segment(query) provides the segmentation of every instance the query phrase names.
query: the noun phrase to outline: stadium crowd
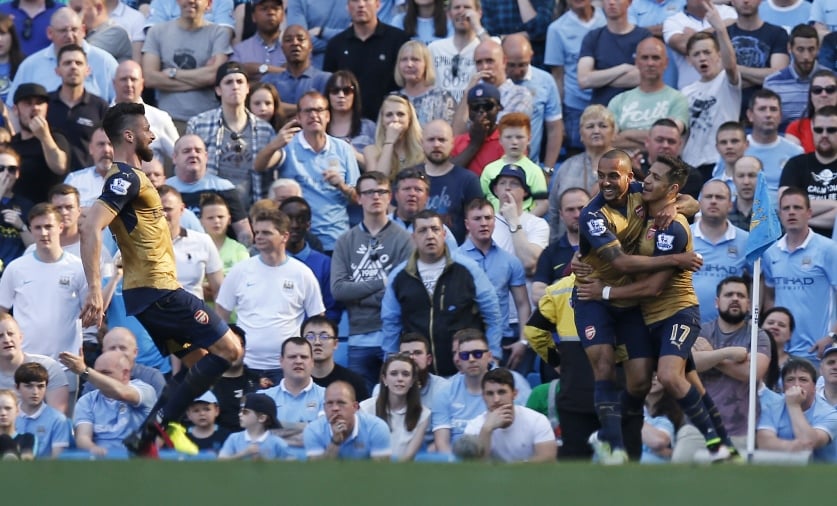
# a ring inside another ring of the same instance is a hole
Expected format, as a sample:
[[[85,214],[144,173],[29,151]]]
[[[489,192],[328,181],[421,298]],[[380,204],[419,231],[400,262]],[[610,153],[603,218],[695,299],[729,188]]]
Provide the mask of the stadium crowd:
[[[549,461],[593,458],[603,464],[740,460],[746,444],[750,370],[754,360],[758,387],[757,449],[774,461],[837,461],[837,11],[830,0],[175,0],[16,0],[0,3],[0,451],[4,458],[125,458],[124,441],[144,423],[171,379],[187,369],[174,348],[157,347],[161,326],[143,326],[122,291],[144,273],[123,269],[123,251],[106,229],[98,262],[106,315],[104,324],[83,326],[80,315],[88,290],[84,224],[92,205],[134,191],[125,180],[113,179],[117,143],[102,123],[113,104],[143,104],[153,154],[140,168],[159,195],[160,207],[143,214],[121,208],[122,224],[164,219],[172,243],[178,283],[228,323],[244,351],[209,390],[192,401],[179,423],[170,423],[158,442],[176,458],[261,459],[340,459]],[[761,255],[761,283],[753,287],[754,260],[746,255],[750,228],[764,219],[765,199],[781,220],[781,237]],[[201,309],[192,318],[203,325],[215,322]],[[750,350],[752,325],[758,326],[758,349]]]

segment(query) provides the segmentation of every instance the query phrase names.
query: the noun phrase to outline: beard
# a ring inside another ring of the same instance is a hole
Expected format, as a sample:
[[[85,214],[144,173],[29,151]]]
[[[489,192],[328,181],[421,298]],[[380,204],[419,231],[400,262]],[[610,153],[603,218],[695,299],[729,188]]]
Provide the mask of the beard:
[[[747,317],[748,313],[742,310],[737,313],[733,313],[729,310],[725,311],[719,311],[719,317],[725,322],[733,325],[738,324],[744,321]]]
[[[135,149],[135,152],[140,159],[140,160],[144,162],[148,162],[152,161],[154,157],[154,153],[150,146],[146,145],[145,146],[137,145]]]

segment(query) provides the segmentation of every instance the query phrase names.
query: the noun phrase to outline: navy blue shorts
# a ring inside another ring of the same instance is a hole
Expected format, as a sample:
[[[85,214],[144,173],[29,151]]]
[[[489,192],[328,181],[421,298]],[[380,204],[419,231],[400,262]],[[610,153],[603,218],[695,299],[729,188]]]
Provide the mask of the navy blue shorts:
[[[229,329],[226,323],[200,299],[180,288],[171,291],[151,304],[136,316],[151,336],[156,346],[164,356],[171,354],[181,358],[196,348],[207,349],[224,335]]]
[[[655,345],[659,351],[658,356],[677,356],[688,360],[691,355],[692,347],[699,334],[700,328],[700,315],[698,305],[680,310],[670,317],[655,323],[649,327]]]
[[[624,345],[629,359],[646,358],[654,357],[654,349],[647,327],[644,322],[639,307],[619,308],[602,301],[578,301],[574,291],[573,300],[575,316],[575,322],[580,341],[585,348],[595,345],[608,345],[615,346]]]

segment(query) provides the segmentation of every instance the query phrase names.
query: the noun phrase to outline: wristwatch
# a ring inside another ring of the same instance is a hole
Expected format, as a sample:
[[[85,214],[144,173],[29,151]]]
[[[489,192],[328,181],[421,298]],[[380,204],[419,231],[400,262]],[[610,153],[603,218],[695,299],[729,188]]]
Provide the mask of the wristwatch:
[[[519,224],[515,227],[509,227],[511,233],[513,234],[523,229],[522,224]]]
[[[261,64],[258,68],[258,72],[263,75],[266,74],[269,68],[269,66],[265,63],[263,64]]]
[[[85,368],[85,369],[79,376],[82,381],[87,381],[89,376],[89,372],[90,370],[89,366]]]
[[[175,67],[173,67],[168,69],[167,74],[170,79],[175,79],[177,74],[177,68]]]
[[[832,331],[828,333],[828,337],[830,337],[834,343],[837,343],[837,332]]]

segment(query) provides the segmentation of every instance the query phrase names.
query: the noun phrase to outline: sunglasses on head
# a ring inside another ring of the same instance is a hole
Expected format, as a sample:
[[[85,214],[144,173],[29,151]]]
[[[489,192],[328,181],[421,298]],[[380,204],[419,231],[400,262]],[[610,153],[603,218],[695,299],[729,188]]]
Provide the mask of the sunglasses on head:
[[[426,175],[424,171],[419,169],[411,168],[413,169],[405,169],[398,172],[396,176],[396,182],[402,181],[406,179],[415,179],[426,180]]]
[[[824,132],[828,134],[832,134],[837,133],[837,127],[812,127],[813,132],[817,134],[823,134]]]
[[[816,95],[824,93],[829,94],[834,94],[837,90],[837,85],[830,85],[826,86],[811,86],[811,94]]]
[[[462,361],[469,360],[469,356],[473,356],[476,360],[483,358],[484,354],[488,353],[488,350],[473,350],[469,351],[459,351],[458,356]]]

